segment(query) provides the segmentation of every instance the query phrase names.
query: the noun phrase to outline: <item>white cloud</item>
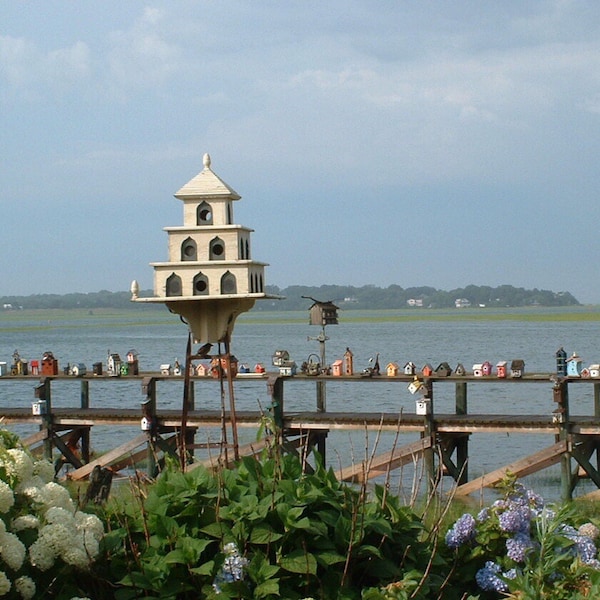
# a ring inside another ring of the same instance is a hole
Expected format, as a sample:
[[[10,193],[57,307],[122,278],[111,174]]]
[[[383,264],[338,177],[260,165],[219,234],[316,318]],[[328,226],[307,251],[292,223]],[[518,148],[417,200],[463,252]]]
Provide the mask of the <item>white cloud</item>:
[[[8,86],[16,89],[43,92],[61,91],[88,78],[91,70],[89,48],[83,41],[77,41],[67,47],[44,52],[34,43],[26,39],[9,36],[0,36],[0,82],[3,78]]]

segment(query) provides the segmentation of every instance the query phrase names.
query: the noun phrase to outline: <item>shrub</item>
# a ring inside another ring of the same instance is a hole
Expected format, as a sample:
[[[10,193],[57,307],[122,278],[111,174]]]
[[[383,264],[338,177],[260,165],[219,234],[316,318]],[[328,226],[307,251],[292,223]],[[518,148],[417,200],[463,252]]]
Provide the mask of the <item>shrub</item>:
[[[299,599],[309,597],[324,599],[352,599],[361,597],[361,590],[383,586],[404,581],[416,598],[429,598],[431,590],[440,588],[443,578],[436,570],[430,546],[424,541],[422,521],[409,509],[377,487],[369,498],[362,490],[338,482],[331,470],[326,471],[320,463],[313,474],[304,473],[299,459],[291,454],[261,459],[243,458],[235,470],[213,473],[201,467],[184,473],[168,468],[151,487],[140,484],[135,487],[134,502],[108,504],[106,517],[110,530],[106,539],[112,574],[121,586],[114,596],[120,600],[138,598],[183,599],[214,598]],[[232,565],[238,576],[223,576],[232,572]]]
[[[99,553],[99,547],[103,534],[103,523],[95,516],[77,510],[66,488],[53,481],[54,467],[48,462],[35,460],[19,445],[18,438],[5,430],[0,430],[0,596],[9,599],[51,598],[68,599],[82,592],[79,583],[82,575],[86,573]]]

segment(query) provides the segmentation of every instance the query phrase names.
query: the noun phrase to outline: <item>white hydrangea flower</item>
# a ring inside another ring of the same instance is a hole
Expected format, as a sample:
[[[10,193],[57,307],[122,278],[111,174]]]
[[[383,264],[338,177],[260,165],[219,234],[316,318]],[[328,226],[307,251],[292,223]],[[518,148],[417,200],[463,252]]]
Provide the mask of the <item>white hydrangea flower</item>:
[[[74,528],[68,526],[62,523],[51,523],[42,527],[40,531],[38,541],[43,540],[48,548],[53,552],[55,557],[67,550],[76,543]]]
[[[29,560],[32,565],[42,571],[47,571],[55,564],[55,555],[51,547],[50,548],[45,539],[39,538],[29,547]]]
[[[9,467],[9,461],[7,461],[7,467],[9,470],[10,474],[16,476],[18,481],[22,481],[32,478],[34,468],[33,466],[33,462],[28,454],[22,450],[13,448],[7,450],[8,456],[12,459],[13,463],[12,468]]]
[[[22,576],[14,581],[15,588],[20,595],[23,600],[30,600],[34,598],[36,592],[36,588],[35,583],[30,577],[26,576]]]
[[[47,523],[51,523],[62,524],[68,527],[75,527],[75,521],[74,517],[72,513],[59,506],[55,506],[48,509],[45,514],[45,519]]]
[[[0,556],[9,568],[14,571],[18,571],[23,564],[26,553],[26,549],[24,545],[17,536],[12,533],[6,532],[0,535]]]
[[[88,567],[90,563],[90,559],[84,549],[78,546],[71,546],[62,553],[61,557],[65,563],[72,565],[80,569],[84,569]]]
[[[7,595],[10,590],[12,586],[11,582],[3,571],[0,571],[0,596]]]
[[[35,529],[40,526],[40,522],[37,516],[30,514],[26,514],[28,515],[23,515],[16,518],[12,521],[11,526],[12,531],[18,532],[27,529]]]
[[[74,516],[75,525],[78,531],[82,531],[85,532],[86,538],[91,534],[96,540],[100,541],[104,535],[104,527],[103,523],[96,515],[85,513],[81,511],[77,511]]]
[[[53,464],[49,461],[45,460],[39,460],[34,463],[33,473],[41,478],[45,483],[53,481],[54,477],[54,468]]]
[[[6,526],[5,522],[1,519],[0,520],[0,534],[5,532],[6,530]]]
[[[74,512],[74,504],[67,489],[55,482],[48,482],[40,489],[42,498],[42,503],[49,507],[60,507],[72,512]]]
[[[15,494],[24,496],[30,503],[42,504],[43,500],[42,492],[41,490],[46,483],[37,474],[29,479],[18,484],[15,488]]]
[[[0,481],[0,513],[7,513],[13,506],[15,501],[14,494],[10,486],[4,481]]]

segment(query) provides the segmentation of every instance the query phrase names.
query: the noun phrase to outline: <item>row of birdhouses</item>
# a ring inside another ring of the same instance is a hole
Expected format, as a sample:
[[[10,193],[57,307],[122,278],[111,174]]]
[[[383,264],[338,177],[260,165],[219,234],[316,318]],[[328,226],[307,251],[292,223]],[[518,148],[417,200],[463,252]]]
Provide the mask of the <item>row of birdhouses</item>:
[[[235,356],[231,355],[228,360],[226,356],[216,356],[211,358],[210,361],[191,362],[189,368],[191,377],[211,377],[217,379],[224,377],[228,377],[229,371],[232,377],[239,375],[247,375],[252,373],[262,375],[266,371],[262,363],[257,363],[252,370],[248,364],[239,362]],[[172,366],[170,363],[161,364],[160,369],[161,375],[168,376],[182,376],[184,373],[184,368],[177,359]]]
[[[413,361],[409,361],[401,368],[396,362],[390,362],[386,367],[386,372],[387,376],[397,376],[401,374],[409,376],[420,375],[424,377],[448,377],[452,375],[459,376],[464,376],[468,375],[466,368],[460,363],[453,369],[448,362],[442,362],[434,368],[430,363],[427,363],[419,370]],[[475,377],[484,377],[495,376],[499,378],[514,377],[523,377],[525,364],[523,360],[519,359],[513,359],[509,365],[508,361],[500,361],[495,366],[489,361],[474,364],[472,368],[472,375]]]
[[[582,358],[575,352],[568,359],[566,353],[562,347],[556,352],[557,368],[557,374],[560,376],[574,377],[591,378],[600,378],[600,364],[597,363],[584,367]]]

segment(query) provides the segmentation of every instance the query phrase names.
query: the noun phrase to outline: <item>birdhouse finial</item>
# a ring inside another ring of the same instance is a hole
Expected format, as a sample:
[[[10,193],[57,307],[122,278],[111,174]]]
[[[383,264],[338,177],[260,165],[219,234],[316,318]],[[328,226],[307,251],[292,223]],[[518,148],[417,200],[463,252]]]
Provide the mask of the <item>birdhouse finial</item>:
[[[211,165],[211,159],[209,154],[207,153],[205,153],[203,157],[203,164],[206,169],[210,169]]]

